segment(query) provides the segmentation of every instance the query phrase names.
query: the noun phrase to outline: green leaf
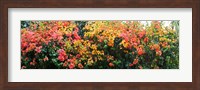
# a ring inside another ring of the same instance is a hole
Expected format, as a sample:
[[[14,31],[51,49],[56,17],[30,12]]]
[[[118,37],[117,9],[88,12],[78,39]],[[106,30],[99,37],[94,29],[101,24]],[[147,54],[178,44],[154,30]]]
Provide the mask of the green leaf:
[[[103,48],[106,49],[109,47],[106,45],[105,44]]]
[[[113,48],[112,46],[111,50],[115,50],[114,46]]]

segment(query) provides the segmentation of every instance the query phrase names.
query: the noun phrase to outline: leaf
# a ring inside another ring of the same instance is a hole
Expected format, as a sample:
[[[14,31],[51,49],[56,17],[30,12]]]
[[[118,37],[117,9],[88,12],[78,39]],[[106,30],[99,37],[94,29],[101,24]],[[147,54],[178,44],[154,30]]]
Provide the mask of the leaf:
[[[113,48],[112,46],[111,50],[115,50],[114,46]]]
[[[105,44],[103,48],[106,49],[109,47],[106,45]]]

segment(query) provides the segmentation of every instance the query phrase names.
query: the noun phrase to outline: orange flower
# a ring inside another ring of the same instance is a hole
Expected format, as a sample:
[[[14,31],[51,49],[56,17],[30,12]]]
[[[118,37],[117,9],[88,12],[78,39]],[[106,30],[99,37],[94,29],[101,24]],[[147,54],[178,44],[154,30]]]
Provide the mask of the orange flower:
[[[165,47],[169,44],[167,42],[163,42],[162,45],[164,47]]]
[[[154,44],[153,47],[156,51],[160,50],[160,46],[158,44]]]
[[[150,50],[154,50],[154,49],[153,45],[149,45]]]

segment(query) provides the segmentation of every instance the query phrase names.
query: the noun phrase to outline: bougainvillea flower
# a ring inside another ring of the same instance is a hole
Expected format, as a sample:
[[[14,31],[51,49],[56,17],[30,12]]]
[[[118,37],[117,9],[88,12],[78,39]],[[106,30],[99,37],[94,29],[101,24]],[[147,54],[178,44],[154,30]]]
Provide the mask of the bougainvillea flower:
[[[138,38],[142,38],[146,33],[144,30],[140,32],[139,32],[138,36],[140,37]]]
[[[72,69],[76,66],[75,65],[74,63],[70,63],[69,66],[70,69]]]
[[[110,62],[109,65],[110,67],[114,67],[114,64]]]
[[[63,61],[67,59],[67,56],[65,51],[63,50],[65,49],[60,49],[57,51],[59,55],[58,58],[58,60]]]
[[[138,59],[134,59],[133,63],[134,65],[138,63]]]
[[[147,43],[149,39],[148,37],[145,37],[144,40],[145,43]]]
[[[84,66],[80,63],[79,62],[78,66],[81,70],[83,67]]]
[[[47,61],[49,60],[47,56],[46,55],[44,59],[42,60]]]
[[[137,49],[138,55],[142,55],[144,52],[142,48],[140,47],[138,48]]]
[[[112,69],[110,68],[129,69],[137,69],[148,68],[153,69],[158,68],[163,69],[167,67],[172,68],[178,68],[178,57],[172,57],[167,53],[172,52],[174,56],[179,54],[178,47],[179,46],[178,39],[179,37],[176,30],[172,30],[171,26],[166,28],[160,21],[151,21],[151,24],[146,25],[141,23],[140,21],[104,21],[41,21],[30,21],[30,26],[24,27],[21,30],[21,68],[38,68],[77,69],[87,68],[92,69],[101,68]],[[164,63],[167,65],[160,65],[160,63],[165,62],[168,56],[173,59],[172,63]],[[41,59],[44,63],[40,63]]]
[[[42,46],[38,46],[40,47],[36,47],[35,51],[38,53],[42,52],[41,51]]]
[[[154,44],[153,47],[156,51],[159,51],[160,50],[160,46],[158,44]]]
[[[156,56],[161,56],[162,54],[161,50],[157,51],[156,52]]]

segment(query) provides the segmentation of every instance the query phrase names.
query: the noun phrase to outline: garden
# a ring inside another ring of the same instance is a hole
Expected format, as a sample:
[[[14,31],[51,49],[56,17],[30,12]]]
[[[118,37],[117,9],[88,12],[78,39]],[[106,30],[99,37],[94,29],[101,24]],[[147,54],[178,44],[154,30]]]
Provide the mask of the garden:
[[[179,69],[179,21],[172,21],[167,25],[165,25],[166,21],[118,21],[120,20],[112,21],[63,21],[51,21],[21,21],[21,69]]]

